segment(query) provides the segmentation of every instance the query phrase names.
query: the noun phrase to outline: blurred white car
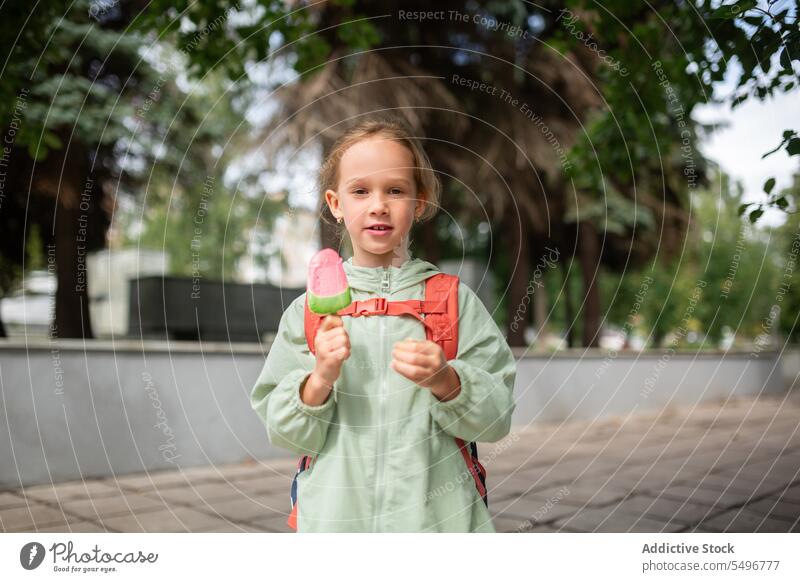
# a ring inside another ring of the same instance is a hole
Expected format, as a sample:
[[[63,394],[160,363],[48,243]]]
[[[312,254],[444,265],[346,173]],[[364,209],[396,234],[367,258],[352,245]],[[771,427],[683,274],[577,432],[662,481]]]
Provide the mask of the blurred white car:
[[[55,295],[57,283],[55,275],[44,271],[32,271],[24,275],[19,288],[0,301],[0,316],[6,328],[6,332],[9,337],[30,336],[48,336],[55,309]]]

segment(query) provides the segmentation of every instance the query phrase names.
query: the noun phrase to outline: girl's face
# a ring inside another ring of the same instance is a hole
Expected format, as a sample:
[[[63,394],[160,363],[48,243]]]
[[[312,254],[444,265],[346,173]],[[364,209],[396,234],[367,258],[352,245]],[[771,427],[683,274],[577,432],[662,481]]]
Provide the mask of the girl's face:
[[[335,218],[342,218],[352,241],[355,265],[369,267],[400,265],[408,258],[408,235],[414,219],[420,215],[424,208],[424,202],[418,194],[414,177],[414,165],[412,152],[399,142],[383,136],[374,136],[358,142],[348,148],[341,158],[339,168],[339,182],[336,190],[327,190],[325,194],[327,202]]]

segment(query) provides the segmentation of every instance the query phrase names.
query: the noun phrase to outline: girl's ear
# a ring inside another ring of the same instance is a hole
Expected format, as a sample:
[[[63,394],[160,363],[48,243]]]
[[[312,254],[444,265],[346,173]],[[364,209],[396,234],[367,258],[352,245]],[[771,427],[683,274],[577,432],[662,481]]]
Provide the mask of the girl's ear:
[[[425,210],[427,206],[427,195],[423,192],[418,196],[418,200],[415,207],[415,213],[414,211],[415,219],[418,221]]]
[[[325,200],[334,218],[338,219],[339,217],[336,213],[340,211],[339,205],[339,201],[338,196],[334,190],[328,189],[325,193]]]

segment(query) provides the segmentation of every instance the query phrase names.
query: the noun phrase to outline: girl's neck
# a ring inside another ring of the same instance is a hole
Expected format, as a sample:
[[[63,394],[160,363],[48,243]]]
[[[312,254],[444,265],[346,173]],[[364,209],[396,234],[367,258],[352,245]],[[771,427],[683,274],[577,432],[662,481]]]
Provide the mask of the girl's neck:
[[[360,248],[354,248],[354,252],[352,264],[355,266],[373,268],[381,267],[385,268],[390,266],[399,267],[410,259],[409,244],[408,236],[405,236],[400,244],[392,251],[383,255],[371,253]]]

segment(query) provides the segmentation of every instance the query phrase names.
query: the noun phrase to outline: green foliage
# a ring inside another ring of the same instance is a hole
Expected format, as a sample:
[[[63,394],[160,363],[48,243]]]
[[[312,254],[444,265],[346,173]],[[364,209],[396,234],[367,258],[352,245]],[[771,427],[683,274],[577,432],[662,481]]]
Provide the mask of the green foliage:
[[[312,76],[315,71],[331,55],[333,35],[354,50],[366,50],[376,45],[380,39],[375,27],[356,10],[353,0],[339,0],[326,3],[337,8],[338,16],[337,21],[321,23],[319,19],[320,6],[312,7],[276,0],[259,0],[251,5],[223,0],[152,0],[149,8],[136,22],[137,29],[154,33],[163,40],[174,40],[178,48],[188,56],[188,71],[196,75],[212,69],[220,69],[229,79],[239,79],[245,76],[245,63],[262,62],[283,53],[291,57],[292,66],[302,79]],[[273,37],[280,40],[277,49],[272,49],[269,40]],[[179,28],[181,19],[192,23],[188,29]],[[331,31],[329,36],[319,31],[324,27]]]
[[[609,109],[590,131],[593,140],[579,142],[570,154],[577,168],[585,168],[594,164],[624,183],[636,178],[682,145],[684,129],[690,133],[690,154],[696,167],[704,163],[696,147],[696,129],[690,115],[696,105],[706,102],[714,92],[714,85],[725,78],[729,71],[741,70],[731,102],[734,108],[752,96],[761,100],[796,87],[797,77],[793,64],[800,56],[800,33],[797,3],[741,1],[724,3],[705,1],[694,3],[668,3],[659,6],[657,11],[623,0],[604,2],[602,8],[587,0],[573,0],[566,3],[567,10],[584,10],[585,16],[576,25],[583,30],[591,21],[593,30],[602,32],[602,48],[631,73],[623,76],[606,67],[602,92]],[[751,207],[750,219],[754,222],[762,215],[764,207],[773,206],[785,211],[789,204],[780,197],[768,196],[764,203],[747,205],[742,212]],[[800,155],[800,140],[793,131],[787,130],[781,143],[773,152],[783,148],[790,155]],[[602,178],[594,172],[588,192],[597,194],[601,189]],[[559,38],[575,47],[582,43],[564,30]],[[702,184],[686,184],[691,189]]]
[[[755,229],[735,211],[742,197],[741,185],[733,187],[726,175],[717,174],[708,188],[700,190],[694,198],[694,227],[681,255],[668,262],[659,261],[642,270],[625,273],[621,279],[607,273],[603,280],[603,293],[610,322],[624,329],[635,329],[654,347],[663,346],[668,334],[677,332],[682,341],[665,344],[671,347],[687,346],[686,338],[690,330],[697,331],[699,338],[693,347],[717,348],[726,328],[740,338],[753,338],[762,332],[762,321],[768,317],[773,304],[777,303],[778,290],[796,225],[782,227],[775,235]],[[784,311],[788,316],[790,307],[800,304],[800,286],[794,285],[783,301]],[[781,323],[787,325],[785,332],[796,340],[799,335],[782,318]],[[637,293],[642,299],[640,307],[634,308]]]
[[[780,270],[775,297],[775,302],[781,307],[779,327],[784,336],[793,343],[800,343],[800,322],[797,318],[800,314],[800,214],[794,212],[788,216],[788,220],[775,231],[776,246],[778,253]],[[781,196],[797,200],[800,195],[800,170],[794,174],[792,185],[781,192]]]
[[[15,100],[21,95],[25,96],[24,119],[14,145],[26,148],[33,159],[43,160],[50,149],[61,149],[66,146],[56,133],[59,128],[69,127],[73,138],[85,144],[112,144],[129,132],[121,122],[133,110],[125,97],[135,90],[137,75],[148,75],[147,65],[139,62],[138,50],[144,39],[135,33],[122,34],[118,31],[101,27],[89,15],[90,1],[78,0],[62,17],[57,16],[56,2],[43,3],[42,13],[51,15],[52,21],[32,29],[30,23],[19,25],[20,43],[34,42],[28,36],[34,36],[38,49],[18,54],[12,68],[4,72],[0,115],[4,122],[13,117]],[[41,46],[41,38],[47,38],[47,45]],[[10,53],[17,54],[17,46]]]
[[[247,254],[251,231],[257,219],[268,228],[279,213],[285,210],[285,201],[264,200],[261,187],[249,187],[246,179],[235,188],[224,179],[232,162],[243,153],[247,136],[242,125],[242,116],[250,101],[235,91],[228,90],[225,76],[220,72],[212,72],[188,94],[182,91],[169,79],[160,88],[158,102],[146,112],[146,117],[155,116],[163,120],[164,135],[139,134],[130,145],[142,144],[155,148],[161,143],[169,144],[153,167],[146,166],[146,191],[129,210],[117,216],[118,225],[125,233],[125,245],[162,250],[167,254],[171,274],[235,280],[240,260]]]

